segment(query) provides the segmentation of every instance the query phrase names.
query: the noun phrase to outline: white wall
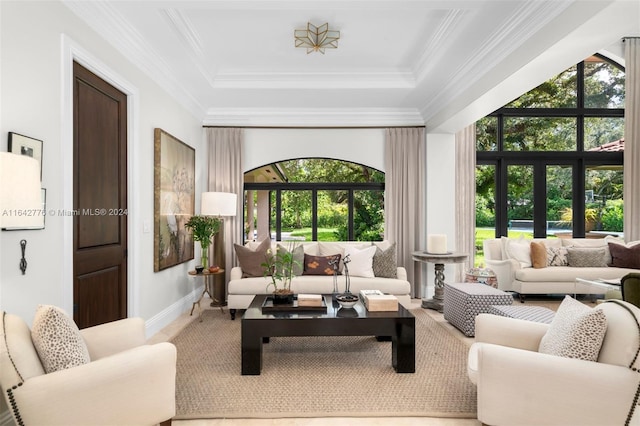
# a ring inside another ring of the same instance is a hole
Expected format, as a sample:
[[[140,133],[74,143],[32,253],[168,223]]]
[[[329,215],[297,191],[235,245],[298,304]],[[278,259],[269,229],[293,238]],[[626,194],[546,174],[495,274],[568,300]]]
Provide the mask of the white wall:
[[[69,61],[72,54],[80,55],[83,62],[95,69],[104,71],[111,81],[117,81],[130,96],[129,142],[129,258],[129,316],[140,316],[148,320],[153,332],[173,319],[170,315],[185,309],[198,283],[188,278],[186,272],[194,267],[192,261],[157,273],[153,273],[153,180],[154,154],[153,129],[158,126],[196,149],[196,194],[200,193],[206,182],[206,159],[201,122],[186,111],[164,91],[96,34],[59,2],[13,2],[1,1],[1,33],[0,138],[6,141],[7,133],[12,131],[43,140],[43,185],[47,190],[47,208],[57,210],[70,209],[71,191],[72,157],[69,105]],[[0,308],[19,315],[30,323],[37,304],[55,304],[71,312],[72,288],[70,269],[72,265],[70,217],[47,216],[45,230],[0,232]],[[21,275],[18,265],[20,257],[19,240],[28,240],[26,256],[28,263],[27,275]],[[150,232],[143,232],[143,224],[150,224]],[[0,149],[5,150],[7,145],[3,140]]]

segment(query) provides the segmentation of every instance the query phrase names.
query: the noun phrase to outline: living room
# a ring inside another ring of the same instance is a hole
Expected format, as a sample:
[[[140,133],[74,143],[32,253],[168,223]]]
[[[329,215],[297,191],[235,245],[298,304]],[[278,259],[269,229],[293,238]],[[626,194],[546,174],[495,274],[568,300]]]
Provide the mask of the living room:
[[[506,53],[498,68],[473,64],[479,74],[473,83],[451,92],[451,98],[435,97],[436,108],[427,100],[418,103],[420,108],[368,108],[365,94],[356,106],[337,96],[344,82],[334,83],[322,98],[327,107],[320,102],[305,110],[304,104],[314,98],[305,91],[300,108],[270,108],[269,99],[274,91],[295,92],[295,81],[288,88],[275,84],[272,92],[253,82],[262,101],[244,105],[241,98],[252,91],[237,81],[220,79],[220,98],[214,106],[202,105],[197,97],[184,96],[184,84],[170,77],[172,67],[164,67],[127,24],[114,25],[123,12],[110,3],[101,4],[102,14],[86,2],[0,2],[2,41],[2,63],[0,136],[6,140],[10,131],[43,141],[42,187],[46,189],[46,207],[55,212],[73,211],[73,89],[72,79],[74,59],[127,93],[129,110],[128,195],[129,226],[127,316],[144,318],[149,338],[186,313],[202,291],[202,285],[188,276],[200,256],[197,251],[193,260],[154,273],[153,240],[154,202],[154,128],[161,128],[195,149],[195,177],[196,211],[200,201],[199,194],[208,190],[209,154],[204,126],[245,127],[243,171],[287,158],[330,157],[356,162],[384,170],[384,128],[426,125],[425,216],[425,233],[446,234],[451,242],[456,239],[455,212],[455,133],[571,65],[601,51],[624,63],[623,37],[640,35],[637,1],[572,2],[559,7],[548,1],[548,9],[537,9],[534,2],[519,2],[514,14],[522,18],[528,12],[539,19],[536,39],[511,32],[511,38],[501,39]],[[51,304],[73,313],[73,217],[57,214],[47,218],[44,230],[1,232],[0,309],[22,317],[30,324],[38,304]],[[292,51],[312,65],[306,72],[312,74],[315,66],[322,67],[322,60],[348,46],[349,32],[343,27],[340,47],[323,55],[296,50],[293,45],[294,26],[277,29],[287,33],[287,45],[275,48],[276,53]],[[333,8],[361,6],[331,2],[311,2],[300,9],[297,25],[305,26],[310,19],[325,19],[333,26]],[[377,81],[365,82],[353,78],[346,87],[353,93],[361,94],[361,86],[381,86],[389,93],[388,84],[399,86],[399,93],[389,98],[411,98],[411,84],[397,80],[382,82],[388,74],[380,73]],[[446,8],[439,2],[426,1],[420,10],[445,8],[449,19],[467,17],[466,8],[477,14],[469,2],[454,2],[457,8]],[[214,1],[205,9],[260,10],[259,1],[233,8],[230,2]],[[27,241],[25,257],[29,263],[25,274],[19,269],[22,239]],[[391,2],[373,2],[383,11],[395,9]],[[243,90],[231,96],[223,92],[237,84]],[[428,270],[424,282],[433,283],[433,270]],[[314,80],[296,83],[304,87],[319,83]],[[508,48],[508,40],[519,40],[516,48]],[[456,267],[448,265],[445,274],[453,275]],[[166,10],[180,9],[179,3],[171,3]],[[421,107],[429,111],[428,117],[420,114]],[[328,102],[333,97],[344,104]],[[403,8],[416,2],[402,2]]]

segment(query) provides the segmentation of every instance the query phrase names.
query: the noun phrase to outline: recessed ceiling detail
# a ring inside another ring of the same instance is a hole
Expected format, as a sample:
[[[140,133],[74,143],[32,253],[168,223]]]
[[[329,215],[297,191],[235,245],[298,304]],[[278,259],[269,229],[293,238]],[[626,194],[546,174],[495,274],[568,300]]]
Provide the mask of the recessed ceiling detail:
[[[330,48],[334,49],[338,47],[338,41],[340,38],[340,32],[335,30],[329,30],[328,22],[319,26],[316,26],[309,22],[306,29],[302,29],[294,30],[295,46],[301,48],[307,48],[307,54],[314,52],[319,52],[323,54],[325,53],[325,49]]]

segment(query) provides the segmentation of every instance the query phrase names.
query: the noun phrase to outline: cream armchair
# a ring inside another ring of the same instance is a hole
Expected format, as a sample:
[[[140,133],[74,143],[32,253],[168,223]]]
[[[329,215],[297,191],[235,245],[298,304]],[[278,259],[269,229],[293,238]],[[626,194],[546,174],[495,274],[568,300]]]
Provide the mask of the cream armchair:
[[[617,301],[600,304],[596,309],[602,309],[607,317],[607,330],[597,362],[586,361],[538,353],[538,345],[550,325],[481,313],[476,319],[476,342],[471,346],[468,359],[468,373],[472,382],[477,385],[477,405],[478,419],[486,425],[563,425],[609,425],[640,424],[640,407],[634,407],[634,396],[640,387],[640,373],[631,369],[638,367],[638,353],[640,346],[638,318],[640,318],[640,309],[628,303]]]
[[[145,345],[144,321],[139,318],[126,319],[81,330],[81,334],[89,350],[90,363],[46,374],[31,339],[31,333],[26,323],[18,316],[4,313],[1,320],[0,337],[0,383],[7,403],[17,425],[151,425],[169,421],[175,414],[176,347],[169,343]]]

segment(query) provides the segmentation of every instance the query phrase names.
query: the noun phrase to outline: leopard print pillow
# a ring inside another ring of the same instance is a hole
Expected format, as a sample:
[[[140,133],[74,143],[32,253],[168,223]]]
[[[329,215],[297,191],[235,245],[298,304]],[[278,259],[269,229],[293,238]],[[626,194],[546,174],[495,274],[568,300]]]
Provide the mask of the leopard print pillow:
[[[34,318],[31,332],[32,340],[46,373],[49,373],[89,363],[90,359],[88,349],[75,322],[60,308],[49,305],[39,305]]]
[[[550,326],[539,345],[539,352],[564,357],[593,361],[597,361],[607,327],[606,315],[599,309],[594,309],[587,306],[569,296],[565,296]]]

